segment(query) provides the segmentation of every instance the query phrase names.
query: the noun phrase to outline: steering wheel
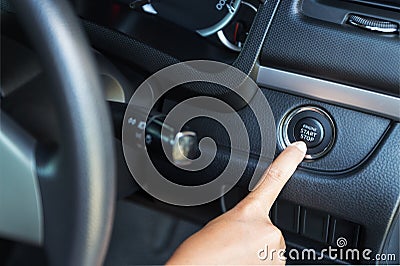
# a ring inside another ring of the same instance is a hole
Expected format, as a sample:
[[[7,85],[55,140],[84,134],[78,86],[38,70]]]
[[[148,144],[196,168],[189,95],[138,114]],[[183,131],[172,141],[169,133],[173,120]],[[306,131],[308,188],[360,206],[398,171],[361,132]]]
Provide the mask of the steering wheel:
[[[87,41],[77,19],[68,3],[63,0],[14,0],[12,4],[20,21],[37,53],[43,68],[52,85],[49,98],[54,102],[55,115],[60,127],[55,145],[47,145],[34,137],[5,111],[1,110],[0,158],[0,235],[31,242],[43,246],[50,265],[98,265],[103,262],[110,238],[114,213],[115,197],[115,173],[116,169],[111,122],[110,116],[101,87],[98,73]]]

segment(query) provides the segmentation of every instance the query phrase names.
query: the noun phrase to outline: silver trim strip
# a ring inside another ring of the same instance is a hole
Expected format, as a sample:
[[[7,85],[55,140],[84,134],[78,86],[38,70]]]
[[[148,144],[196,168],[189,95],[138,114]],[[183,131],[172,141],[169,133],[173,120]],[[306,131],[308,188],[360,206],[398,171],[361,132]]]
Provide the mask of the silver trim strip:
[[[259,66],[256,82],[261,86],[310,98],[366,112],[371,113],[395,120],[400,122],[400,98],[358,88],[342,84],[324,80],[302,75],[267,67]]]

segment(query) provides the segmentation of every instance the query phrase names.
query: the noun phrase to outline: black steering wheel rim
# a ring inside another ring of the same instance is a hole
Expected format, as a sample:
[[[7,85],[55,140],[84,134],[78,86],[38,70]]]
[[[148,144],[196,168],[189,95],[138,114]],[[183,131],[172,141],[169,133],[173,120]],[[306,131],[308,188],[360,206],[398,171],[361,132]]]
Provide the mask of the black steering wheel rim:
[[[38,174],[44,214],[44,246],[49,265],[99,265],[103,262],[107,249],[111,233],[115,202],[115,161],[111,120],[101,87],[97,70],[87,41],[77,19],[68,3],[63,0],[14,0],[12,4],[23,27],[40,58],[44,71],[51,80],[53,87],[50,95],[55,102],[56,116],[60,123],[60,139],[55,153],[50,156],[42,155],[47,153],[39,150],[37,158]],[[39,169],[53,169],[53,171],[43,171]]]

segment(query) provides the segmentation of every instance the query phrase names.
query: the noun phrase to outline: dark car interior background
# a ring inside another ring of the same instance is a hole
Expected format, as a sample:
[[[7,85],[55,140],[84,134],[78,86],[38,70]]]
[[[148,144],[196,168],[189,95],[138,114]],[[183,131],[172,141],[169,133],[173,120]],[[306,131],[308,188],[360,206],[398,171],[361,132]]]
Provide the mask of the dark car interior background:
[[[121,131],[123,113],[136,88],[150,75],[167,66],[189,60],[214,60],[235,66],[255,80],[270,104],[276,123],[276,156],[291,142],[304,138],[296,134],[297,121],[306,121],[321,130],[321,139],[309,141],[309,153],[282,192],[270,213],[271,219],[284,234],[288,250],[293,249],[336,247],[338,238],[343,236],[347,241],[346,248],[370,249],[378,253],[396,254],[396,260],[383,263],[399,264],[400,144],[400,2],[396,0],[223,0],[197,1],[161,0],[146,1],[138,0],[71,0],[72,4],[92,48],[114,125],[114,140],[117,163],[117,205],[113,230],[105,265],[150,264],[163,264],[182,241],[209,221],[233,206],[248,194],[248,185],[260,155],[260,130],[250,108],[222,89],[208,84],[177,86],[154,105],[154,112],[166,114],[181,101],[197,95],[212,96],[227,102],[236,109],[248,130],[251,152],[246,169],[237,185],[220,199],[196,207],[181,207],[167,204],[150,196],[139,187],[128,170],[122,150]],[[52,114],[55,107],[48,93],[47,78],[43,73],[37,56],[14,12],[13,2],[1,1],[1,7],[1,105],[1,109],[38,138],[51,139],[61,122]],[[230,154],[230,142],[222,126],[207,118],[195,118],[187,124],[200,138],[210,137],[216,141],[218,148],[214,161],[202,171],[190,172],[177,169],[155,150],[151,156],[158,169],[173,182],[186,185],[205,184],[223,172]],[[34,263],[43,266],[44,255],[34,241],[16,241],[0,237],[0,264],[13,265]],[[382,262],[362,260],[330,260],[327,256],[324,261],[286,261],[290,263],[369,264]],[[25,99],[23,108],[17,108],[21,99]]]

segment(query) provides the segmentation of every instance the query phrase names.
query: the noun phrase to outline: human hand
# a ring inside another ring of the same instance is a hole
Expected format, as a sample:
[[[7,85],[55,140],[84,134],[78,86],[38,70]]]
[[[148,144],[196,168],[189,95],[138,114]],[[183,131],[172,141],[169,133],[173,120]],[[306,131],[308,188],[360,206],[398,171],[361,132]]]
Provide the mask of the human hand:
[[[304,158],[307,149],[305,143],[301,142],[296,142],[284,150],[274,161],[264,174],[257,188],[251,192],[239,203],[233,208],[222,215],[211,221],[202,229],[183,242],[166,264],[178,264],[182,265],[199,264],[229,265],[236,264],[284,264],[285,262],[283,251],[286,248],[284,239],[279,229],[272,224],[268,214],[274,202],[287,181],[295,171],[298,165]],[[264,260],[259,259],[257,252],[267,246],[270,252],[272,249],[278,251]]]

